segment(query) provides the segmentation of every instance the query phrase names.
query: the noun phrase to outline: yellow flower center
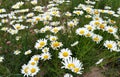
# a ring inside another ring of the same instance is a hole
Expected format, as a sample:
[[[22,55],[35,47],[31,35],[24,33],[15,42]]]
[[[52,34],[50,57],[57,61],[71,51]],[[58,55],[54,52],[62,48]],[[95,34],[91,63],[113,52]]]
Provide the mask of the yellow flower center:
[[[89,33],[87,33],[86,36],[89,37],[92,35]]]
[[[36,71],[35,67],[34,69],[33,67],[31,70],[31,73],[35,73]]]
[[[48,55],[46,55],[45,54],[44,59],[48,59]]]
[[[96,21],[95,24],[96,25],[100,25],[100,22]]]
[[[86,32],[84,30],[80,30],[79,32],[80,34],[84,34]]]
[[[108,49],[109,48],[112,48],[113,47],[112,44],[107,44]]]
[[[17,27],[16,25],[16,29],[20,29],[22,27],[18,25]]]
[[[79,68],[74,68],[74,72],[77,72],[75,73],[79,72]]]
[[[35,65],[35,62],[31,62],[31,65]]]
[[[71,64],[68,64],[68,68],[71,69],[71,68],[75,68],[75,65],[73,63],[69,63]]]
[[[39,44],[40,46],[44,46],[45,44],[44,40],[43,42],[42,40]]]
[[[68,52],[63,52],[63,56],[66,57],[69,55]]]
[[[55,42],[54,41],[53,46],[56,47],[60,46],[60,43],[59,42]]]
[[[92,27],[90,26],[89,25],[88,30],[92,30]]]
[[[92,39],[95,41],[99,41],[99,39],[100,38],[96,37]]]
[[[107,31],[112,32],[113,32],[113,29],[110,29]]]
[[[102,29],[104,29],[106,27],[102,24],[101,23],[99,27]]]
[[[36,57],[35,56],[34,61],[38,61],[39,59],[40,58]]]

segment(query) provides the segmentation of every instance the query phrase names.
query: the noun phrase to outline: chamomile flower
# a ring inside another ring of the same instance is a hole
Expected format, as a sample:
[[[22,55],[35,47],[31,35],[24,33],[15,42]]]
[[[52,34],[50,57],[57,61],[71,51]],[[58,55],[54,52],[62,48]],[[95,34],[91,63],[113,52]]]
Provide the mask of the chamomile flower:
[[[63,46],[62,42],[54,41],[52,43],[51,41],[51,46],[53,49],[57,49]]]
[[[59,32],[62,28],[63,27],[55,27],[51,29],[51,32],[55,34]]]
[[[45,39],[41,39],[37,40],[37,41],[35,45],[36,50],[37,49],[41,49],[45,46],[47,45],[47,40]]]
[[[78,15],[78,16],[83,14],[85,12],[81,11],[75,10],[77,11],[73,11],[73,13]]]
[[[15,55],[19,55],[21,52],[22,51],[16,50],[14,52]]]
[[[32,56],[31,60],[38,62],[40,58],[40,55],[36,55]]]
[[[109,40],[111,41],[107,40],[104,42],[104,46],[109,49],[111,50],[109,51],[116,51],[117,49],[117,43],[114,41],[113,41]]]
[[[91,25],[85,25],[84,25],[86,29],[87,27],[87,30],[92,31],[96,30],[95,29],[95,27]]]
[[[39,61],[30,60],[28,63],[28,65],[35,66],[37,66],[38,62]]]
[[[52,59],[51,58],[51,54],[49,52],[45,52],[41,54],[41,59],[45,61],[46,60]]]
[[[20,24],[16,24],[12,26],[17,30],[20,30],[25,29],[25,26],[24,26]]]
[[[29,66],[29,72],[28,70],[29,75],[33,77],[34,76],[40,71],[39,67],[35,66]]]
[[[59,51],[59,56],[57,56],[61,59],[65,59],[68,58],[72,55],[71,50],[70,51],[67,47],[66,49],[61,49],[60,53]]]
[[[83,68],[83,64],[76,58],[68,57],[70,58],[64,59],[63,59],[62,63],[64,66],[60,68],[63,68],[71,70],[73,72],[77,73],[78,74],[82,74],[82,71],[81,71]]]
[[[43,51],[44,53],[49,51],[49,49],[50,48],[46,47],[42,49],[42,53]]]
[[[29,72],[29,66],[25,64],[22,66],[21,73],[25,75],[23,76],[28,76],[29,75],[28,70]]]
[[[108,33],[115,34],[117,33],[117,28],[115,28],[111,26],[106,26],[105,29]]]
[[[99,35],[93,34],[92,39],[94,41],[97,43],[99,43],[103,38],[103,37]]]
[[[89,31],[85,34],[85,37],[92,37],[94,33]]]
[[[73,15],[69,12],[66,12],[65,15],[69,17]]]
[[[76,34],[81,35],[81,36],[86,34],[88,31],[86,28],[79,28],[76,30]]]
[[[57,36],[53,36],[51,35],[49,39],[51,40],[49,41],[55,41],[59,38]]]

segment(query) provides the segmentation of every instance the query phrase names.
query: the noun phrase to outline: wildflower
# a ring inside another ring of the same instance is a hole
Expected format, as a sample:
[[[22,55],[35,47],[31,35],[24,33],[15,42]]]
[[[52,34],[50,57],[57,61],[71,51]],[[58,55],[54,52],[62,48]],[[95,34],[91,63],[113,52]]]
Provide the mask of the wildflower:
[[[41,54],[41,59],[45,61],[46,60],[52,59],[51,58],[51,54],[49,52],[45,52]]]
[[[33,77],[35,75],[40,71],[39,67],[35,66],[29,66],[29,72],[28,70],[29,75]]]
[[[82,74],[82,71],[80,71],[84,68],[82,68],[83,64],[76,58],[68,57],[70,58],[64,59],[63,59],[62,63],[64,66],[62,68],[68,69],[72,71],[73,72],[77,73],[78,74]]]
[[[66,49],[61,49],[60,53],[59,51],[59,56],[57,56],[61,59],[65,59],[68,58],[72,55],[71,50],[70,51],[67,47]]]
[[[37,49],[41,49],[45,46],[47,45],[47,40],[45,39],[41,39],[37,40],[37,41],[35,45],[36,50]]]
[[[42,49],[42,53],[43,51],[44,53],[49,51],[49,49],[50,48],[46,47]]]
[[[108,33],[115,34],[117,33],[117,28],[115,28],[111,26],[106,26],[105,29]]]
[[[117,50],[117,43],[115,41],[111,41],[110,39],[110,41],[106,40],[104,43],[104,46],[108,48],[109,49],[111,50],[109,51],[113,51]]]
[[[52,43],[51,41],[51,46],[54,50],[55,49],[59,48],[63,46],[62,42],[54,41]]]
[[[36,55],[32,56],[31,60],[38,62],[40,58],[40,55]]]
[[[14,52],[15,55],[19,55],[21,52],[22,51],[16,50]]]
[[[85,28],[79,28],[76,30],[76,34],[80,35],[84,35],[89,31]]]
[[[99,35],[93,34],[92,39],[94,41],[97,43],[99,43],[103,38],[103,37]]]

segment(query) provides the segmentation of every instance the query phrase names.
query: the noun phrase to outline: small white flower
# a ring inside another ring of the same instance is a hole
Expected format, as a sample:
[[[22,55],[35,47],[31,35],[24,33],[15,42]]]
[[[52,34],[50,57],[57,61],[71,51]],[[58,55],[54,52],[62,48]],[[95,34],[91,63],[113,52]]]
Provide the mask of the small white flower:
[[[19,55],[21,52],[22,51],[16,50],[14,52],[15,55]]]
[[[4,58],[3,56],[0,56],[0,62],[3,62]]]

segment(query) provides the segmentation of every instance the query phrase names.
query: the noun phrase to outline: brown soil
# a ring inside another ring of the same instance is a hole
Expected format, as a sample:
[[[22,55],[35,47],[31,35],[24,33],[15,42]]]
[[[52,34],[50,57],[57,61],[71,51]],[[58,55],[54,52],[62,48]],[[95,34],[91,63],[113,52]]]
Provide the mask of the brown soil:
[[[90,72],[89,72],[82,77],[106,77],[102,74],[102,70],[97,67],[93,67]]]

